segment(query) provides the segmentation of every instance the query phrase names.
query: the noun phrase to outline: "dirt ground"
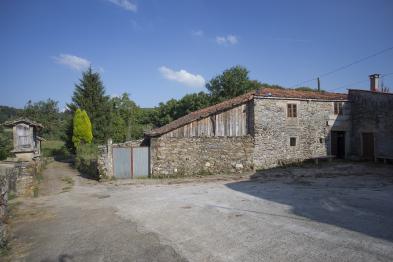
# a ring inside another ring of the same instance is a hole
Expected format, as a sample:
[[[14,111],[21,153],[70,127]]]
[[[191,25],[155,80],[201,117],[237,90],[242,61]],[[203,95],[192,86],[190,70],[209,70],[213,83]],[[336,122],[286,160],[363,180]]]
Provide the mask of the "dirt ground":
[[[13,209],[11,220],[12,237],[8,256],[3,260],[14,261],[43,261],[47,262],[56,261],[180,261],[186,261],[169,246],[161,243],[157,234],[146,232],[140,232],[136,223],[130,220],[115,215],[115,207],[100,204],[101,200],[109,197],[104,188],[95,181],[86,179],[82,177],[66,163],[52,162],[44,172],[39,192],[38,197],[30,199],[16,199],[11,202]]]
[[[13,200],[14,210],[12,229],[13,235],[7,260],[16,261],[239,261],[393,261],[393,166],[352,163],[345,162],[304,167],[278,168],[247,175],[215,176],[187,179],[147,180],[123,180],[100,183],[83,178],[66,164],[54,162],[45,171],[38,198]]]

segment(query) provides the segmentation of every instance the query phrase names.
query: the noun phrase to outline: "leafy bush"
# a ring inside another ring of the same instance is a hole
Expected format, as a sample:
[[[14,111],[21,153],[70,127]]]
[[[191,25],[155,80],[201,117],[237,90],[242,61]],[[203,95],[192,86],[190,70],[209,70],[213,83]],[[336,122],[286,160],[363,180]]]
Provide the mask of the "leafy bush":
[[[12,142],[12,131],[10,130],[0,129],[0,160],[4,160],[5,159],[9,156],[11,155],[11,151],[13,147]]]
[[[85,110],[83,110],[77,109],[74,116],[73,123],[73,134],[72,141],[77,149],[80,145],[85,143],[90,144],[92,141],[93,137],[92,132],[92,128],[90,120]]]
[[[76,149],[75,166],[82,174],[83,175],[89,178],[93,179],[98,180],[99,178],[97,167],[97,160],[98,150],[97,145],[93,144],[84,144],[82,145],[81,145]]]

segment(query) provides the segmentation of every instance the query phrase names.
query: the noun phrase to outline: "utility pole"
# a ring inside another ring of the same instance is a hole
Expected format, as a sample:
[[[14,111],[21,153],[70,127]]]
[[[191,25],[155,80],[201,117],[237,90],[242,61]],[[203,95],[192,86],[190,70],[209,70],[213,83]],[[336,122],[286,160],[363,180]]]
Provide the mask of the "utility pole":
[[[321,78],[317,77],[317,89],[319,93],[320,91],[320,79]]]

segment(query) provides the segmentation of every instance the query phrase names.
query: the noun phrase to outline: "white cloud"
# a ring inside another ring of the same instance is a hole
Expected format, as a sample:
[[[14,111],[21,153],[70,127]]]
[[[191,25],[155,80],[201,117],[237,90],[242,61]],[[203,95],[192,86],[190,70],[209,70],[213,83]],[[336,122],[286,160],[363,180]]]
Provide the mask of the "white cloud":
[[[197,37],[201,37],[204,36],[204,31],[202,30],[195,30],[197,31],[192,31],[192,35]]]
[[[128,0],[107,0],[110,2],[128,11],[136,12],[137,10],[137,5]]]
[[[66,54],[61,54],[58,56],[52,58],[59,64],[65,65],[72,69],[80,71],[86,70],[91,64],[92,63],[88,60],[74,55]]]
[[[204,87],[205,83],[205,80],[201,75],[197,74],[195,75],[190,73],[183,69],[178,71],[175,71],[165,66],[161,66],[158,70],[164,78],[178,82],[191,87]]]
[[[217,36],[216,39],[216,43],[219,44],[224,45],[222,44],[234,45],[238,43],[238,38],[234,35],[228,35],[226,36]]]

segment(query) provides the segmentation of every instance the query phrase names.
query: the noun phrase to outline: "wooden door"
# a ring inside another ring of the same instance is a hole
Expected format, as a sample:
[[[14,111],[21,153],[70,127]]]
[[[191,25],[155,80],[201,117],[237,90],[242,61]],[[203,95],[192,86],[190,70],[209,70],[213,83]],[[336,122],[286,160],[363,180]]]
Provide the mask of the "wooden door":
[[[368,160],[374,160],[374,137],[373,133],[363,133],[362,136],[362,146],[363,158],[367,159]]]

